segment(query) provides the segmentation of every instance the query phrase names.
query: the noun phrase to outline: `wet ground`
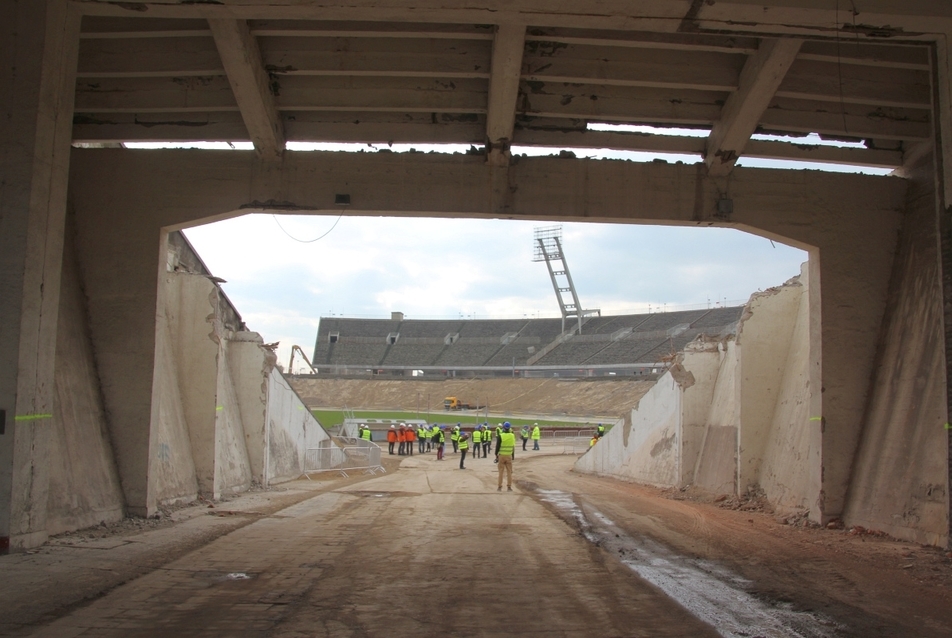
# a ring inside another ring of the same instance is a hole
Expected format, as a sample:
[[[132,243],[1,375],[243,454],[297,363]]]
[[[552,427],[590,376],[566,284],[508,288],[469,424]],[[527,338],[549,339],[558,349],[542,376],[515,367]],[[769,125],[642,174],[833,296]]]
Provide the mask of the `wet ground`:
[[[766,514],[719,509],[713,505],[671,500],[657,490],[571,473],[572,456],[517,455],[515,491],[496,492],[496,471],[491,459],[467,459],[467,470],[459,470],[456,456],[437,463],[433,454],[408,458],[385,475],[364,480],[331,478],[291,486],[286,493],[249,495],[225,505],[179,513],[180,522],[163,529],[101,537],[74,535],[67,546],[61,538],[35,554],[0,557],[0,594],[15,605],[0,605],[0,634],[51,636],[613,636],[952,636],[952,561],[941,551],[888,540],[853,537],[841,531],[803,529],[782,525]]]

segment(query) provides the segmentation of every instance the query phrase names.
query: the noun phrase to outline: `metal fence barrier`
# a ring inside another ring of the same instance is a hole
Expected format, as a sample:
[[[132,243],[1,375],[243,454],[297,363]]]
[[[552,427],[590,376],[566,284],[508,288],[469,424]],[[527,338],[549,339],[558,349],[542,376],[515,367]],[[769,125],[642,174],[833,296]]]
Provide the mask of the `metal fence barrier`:
[[[337,437],[333,440],[328,439],[320,442],[317,447],[306,449],[304,476],[314,473],[334,471],[346,477],[349,471],[360,471],[374,475],[385,470],[381,462],[381,448],[371,441],[350,437]]]

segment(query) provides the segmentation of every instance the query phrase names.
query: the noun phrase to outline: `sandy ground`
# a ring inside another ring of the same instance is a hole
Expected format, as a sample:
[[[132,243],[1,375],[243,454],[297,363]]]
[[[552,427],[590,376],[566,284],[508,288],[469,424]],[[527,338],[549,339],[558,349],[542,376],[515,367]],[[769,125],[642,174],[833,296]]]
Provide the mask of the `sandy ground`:
[[[488,404],[491,412],[502,416],[518,414],[563,415],[583,417],[622,416],[631,410],[655,382],[622,378],[609,380],[517,379],[457,379],[433,381],[403,380],[312,379],[300,377],[291,379],[291,384],[310,408],[388,409],[411,410],[441,409],[444,397],[455,396],[468,403]]]
[[[0,631],[3,635],[72,636],[718,636],[952,636],[952,560],[940,550],[842,531],[784,526],[767,513],[719,508],[716,504],[674,499],[660,490],[571,472],[574,456],[543,453],[517,453],[514,492],[496,492],[496,468],[491,459],[469,459],[461,472],[456,455],[437,463],[433,454],[384,459],[391,471],[381,476],[291,483],[278,492],[247,494],[213,508],[202,505],[174,512],[162,528],[64,536],[34,553],[0,557]]]

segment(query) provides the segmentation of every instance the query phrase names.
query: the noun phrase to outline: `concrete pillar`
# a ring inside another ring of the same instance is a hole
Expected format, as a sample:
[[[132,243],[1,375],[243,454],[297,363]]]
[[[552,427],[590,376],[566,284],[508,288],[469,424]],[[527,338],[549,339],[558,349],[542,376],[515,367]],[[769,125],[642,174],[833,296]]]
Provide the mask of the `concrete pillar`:
[[[148,200],[133,206],[112,202],[109,197],[101,206],[77,211],[77,242],[89,311],[91,332],[120,480],[128,513],[149,517],[157,511],[152,466],[177,459],[163,458],[170,452],[162,447],[155,424],[161,420],[161,402],[153,399],[160,389],[156,387],[157,343],[164,348],[167,331],[157,321],[158,310],[166,307],[166,285],[159,285],[166,268],[168,233],[145,221],[151,214]]]
[[[939,239],[940,273],[943,303],[947,417],[952,421],[952,388],[949,383],[952,378],[952,33],[945,33],[936,43],[935,75],[933,81],[937,88],[936,106],[938,130],[936,135],[937,225]],[[948,467],[946,489],[949,546],[952,547],[952,424],[945,422]]]
[[[4,413],[5,426],[0,437],[0,552],[37,546],[46,540],[46,516],[48,483],[49,426],[53,410],[54,382],[53,377],[76,66],[78,53],[80,16],[65,0],[6,0],[0,4],[0,129],[0,408]]]

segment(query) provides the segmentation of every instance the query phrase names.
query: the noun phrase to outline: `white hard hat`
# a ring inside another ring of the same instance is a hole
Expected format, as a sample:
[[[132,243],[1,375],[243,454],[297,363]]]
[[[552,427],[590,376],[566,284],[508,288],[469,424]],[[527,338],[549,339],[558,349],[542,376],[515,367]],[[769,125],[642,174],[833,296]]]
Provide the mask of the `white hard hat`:
[[[397,427],[393,424],[392,423],[390,427],[392,428],[394,428]]]

